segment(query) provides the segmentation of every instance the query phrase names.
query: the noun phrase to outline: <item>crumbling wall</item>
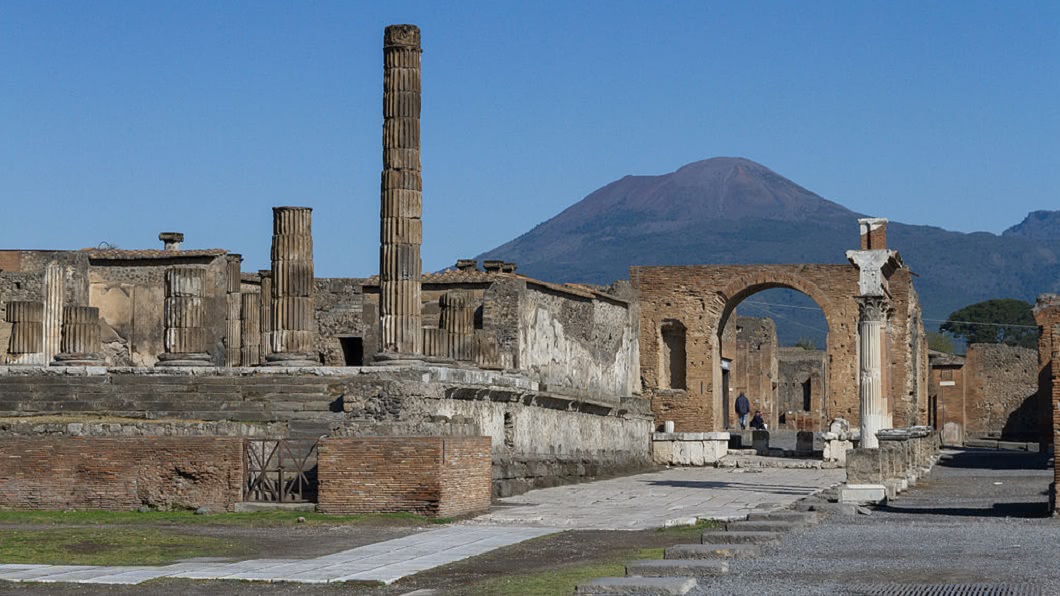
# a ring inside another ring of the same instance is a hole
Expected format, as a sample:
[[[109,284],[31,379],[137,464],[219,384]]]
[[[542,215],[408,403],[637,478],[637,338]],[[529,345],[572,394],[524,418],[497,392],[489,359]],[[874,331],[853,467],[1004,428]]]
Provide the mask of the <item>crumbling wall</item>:
[[[779,348],[778,357],[778,366],[779,376],[778,397],[779,411],[783,414],[784,422],[783,427],[800,430],[821,430],[828,413],[822,410],[824,404],[827,358],[824,350],[809,350],[797,347]],[[809,388],[809,404],[807,409],[806,392]]]
[[[965,418],[967,435],[973,437],[999,434],[1004,440],[1027,441],[1037,441],[1040,435],[1039,424],[1040,405],[1038,401],[1037,351],[1025,348],[996,344],[973,344],[968,347],[964,369],[966,388]]]
[[[926,336],[923,326],[918,295],[913,287],[911,271],[903,268],[894,272],[888,280],[895,315],[888,321],[887,336],[889,345],[886,353],[890,359],[890,366],[885,368],[890,374],[890,385],[889,404],[894,426],[899,427],[927,424],[927,383],[928,373]]]
[[[18,301],[45,302],[45,272],[50,262],[59,265],[63,284],[63,305],[88,305],[88,259],[85,253],[78,251],[45,251],[9,250],[0,252],[0,363],[7,362],[11,330],[11,324],[6,321],[6,302]]]
[[[345,366],[349,355],[344,352],[343,338],[360,339],[362,361],[358,364],[368,364],[379,350],[378,316],[377,301],[366,301],[363,290],[364,279],[354,278],[316,278],[315,283],[314,303],[316,326],[318,330],[317,350],[325,366]]]
[[[629,396],[636,390],[635,381],[639,363],[638,339],[628,304],[620,301],[564,294],[530,283],[518,299],[518,345],[514,364],[550,390],[571,391],[593,395]]]

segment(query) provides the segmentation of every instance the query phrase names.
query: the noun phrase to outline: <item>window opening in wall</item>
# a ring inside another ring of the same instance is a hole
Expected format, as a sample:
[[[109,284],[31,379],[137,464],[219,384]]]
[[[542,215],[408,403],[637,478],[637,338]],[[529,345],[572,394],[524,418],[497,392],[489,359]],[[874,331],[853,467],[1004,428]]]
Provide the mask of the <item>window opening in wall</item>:
[[[344,366],[364,366],[364,357],[363,338],[359,337],[339,337],[340,346],[343,354]]]
[[[686,389],[686,346],[685,327],[677,321],[664,321],[661,327],[662,351],[662,379],[664,389]]]
[[[808,379],[802,383],[802,393],[803,411],[807,412],[811,411],[811,406],[812,386],[811,379]]]

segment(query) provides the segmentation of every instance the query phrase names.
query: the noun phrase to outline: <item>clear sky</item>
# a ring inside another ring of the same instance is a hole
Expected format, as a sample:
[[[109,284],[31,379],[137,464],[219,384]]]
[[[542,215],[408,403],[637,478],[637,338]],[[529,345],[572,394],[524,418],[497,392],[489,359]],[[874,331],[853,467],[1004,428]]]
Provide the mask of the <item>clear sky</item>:
[[[189,248],[220,247],[245,254],[244,270],[267,268],[272,205],[313,206],[317,276],[367,276],[377,271],[379,178],[381,166],[382,32],[386,24],[412,22],[423,29],[424,268],[435,270],[513,239],[596,189],[626,174],[661,174],[713,156],[743,156],[759,162],[814,192],[859,212],[956,230],[1001,232],[1035,209],[1060,209],[1060,2],[765,2],[221,2],[0,0],[0,248],[81,248],[107,242],[126,248],[160,247],[158,231],[183,231]]]

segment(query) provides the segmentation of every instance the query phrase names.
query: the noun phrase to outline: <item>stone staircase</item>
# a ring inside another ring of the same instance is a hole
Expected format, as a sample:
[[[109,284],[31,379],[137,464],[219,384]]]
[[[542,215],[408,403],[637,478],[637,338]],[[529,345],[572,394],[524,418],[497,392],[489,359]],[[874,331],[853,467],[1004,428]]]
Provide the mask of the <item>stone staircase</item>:
[[[575,595],[582,596],[626,595],[653,596],[688,594],[714,577],[728,573],[730,561],[758,557],[762,546],[779,543],[785,533],[798,530],[817,523],[820,519],[818,513],[811,511],[778,510],[751,513],[746,520],[726,523],[723,529],[704,530],[699,544],[676,545],[664,550],[664,559],[632,561],[626,567],[626,577],[600,578],[576,587]]]

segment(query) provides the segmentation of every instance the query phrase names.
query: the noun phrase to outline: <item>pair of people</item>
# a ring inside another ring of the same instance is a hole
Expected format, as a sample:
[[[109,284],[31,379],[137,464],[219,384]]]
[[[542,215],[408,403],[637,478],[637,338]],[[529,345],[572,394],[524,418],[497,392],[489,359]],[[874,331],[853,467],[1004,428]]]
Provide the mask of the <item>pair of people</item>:
[[[744,431],[748,426],[748,416],[750,412],[750,402],[742,391],[735,402],[735,410],[739,420],[740,428]],[[760,410],[756,410],[754,416],[750,422],[750,428],[761,430],[766,430],[767,426],[762,417]]]

